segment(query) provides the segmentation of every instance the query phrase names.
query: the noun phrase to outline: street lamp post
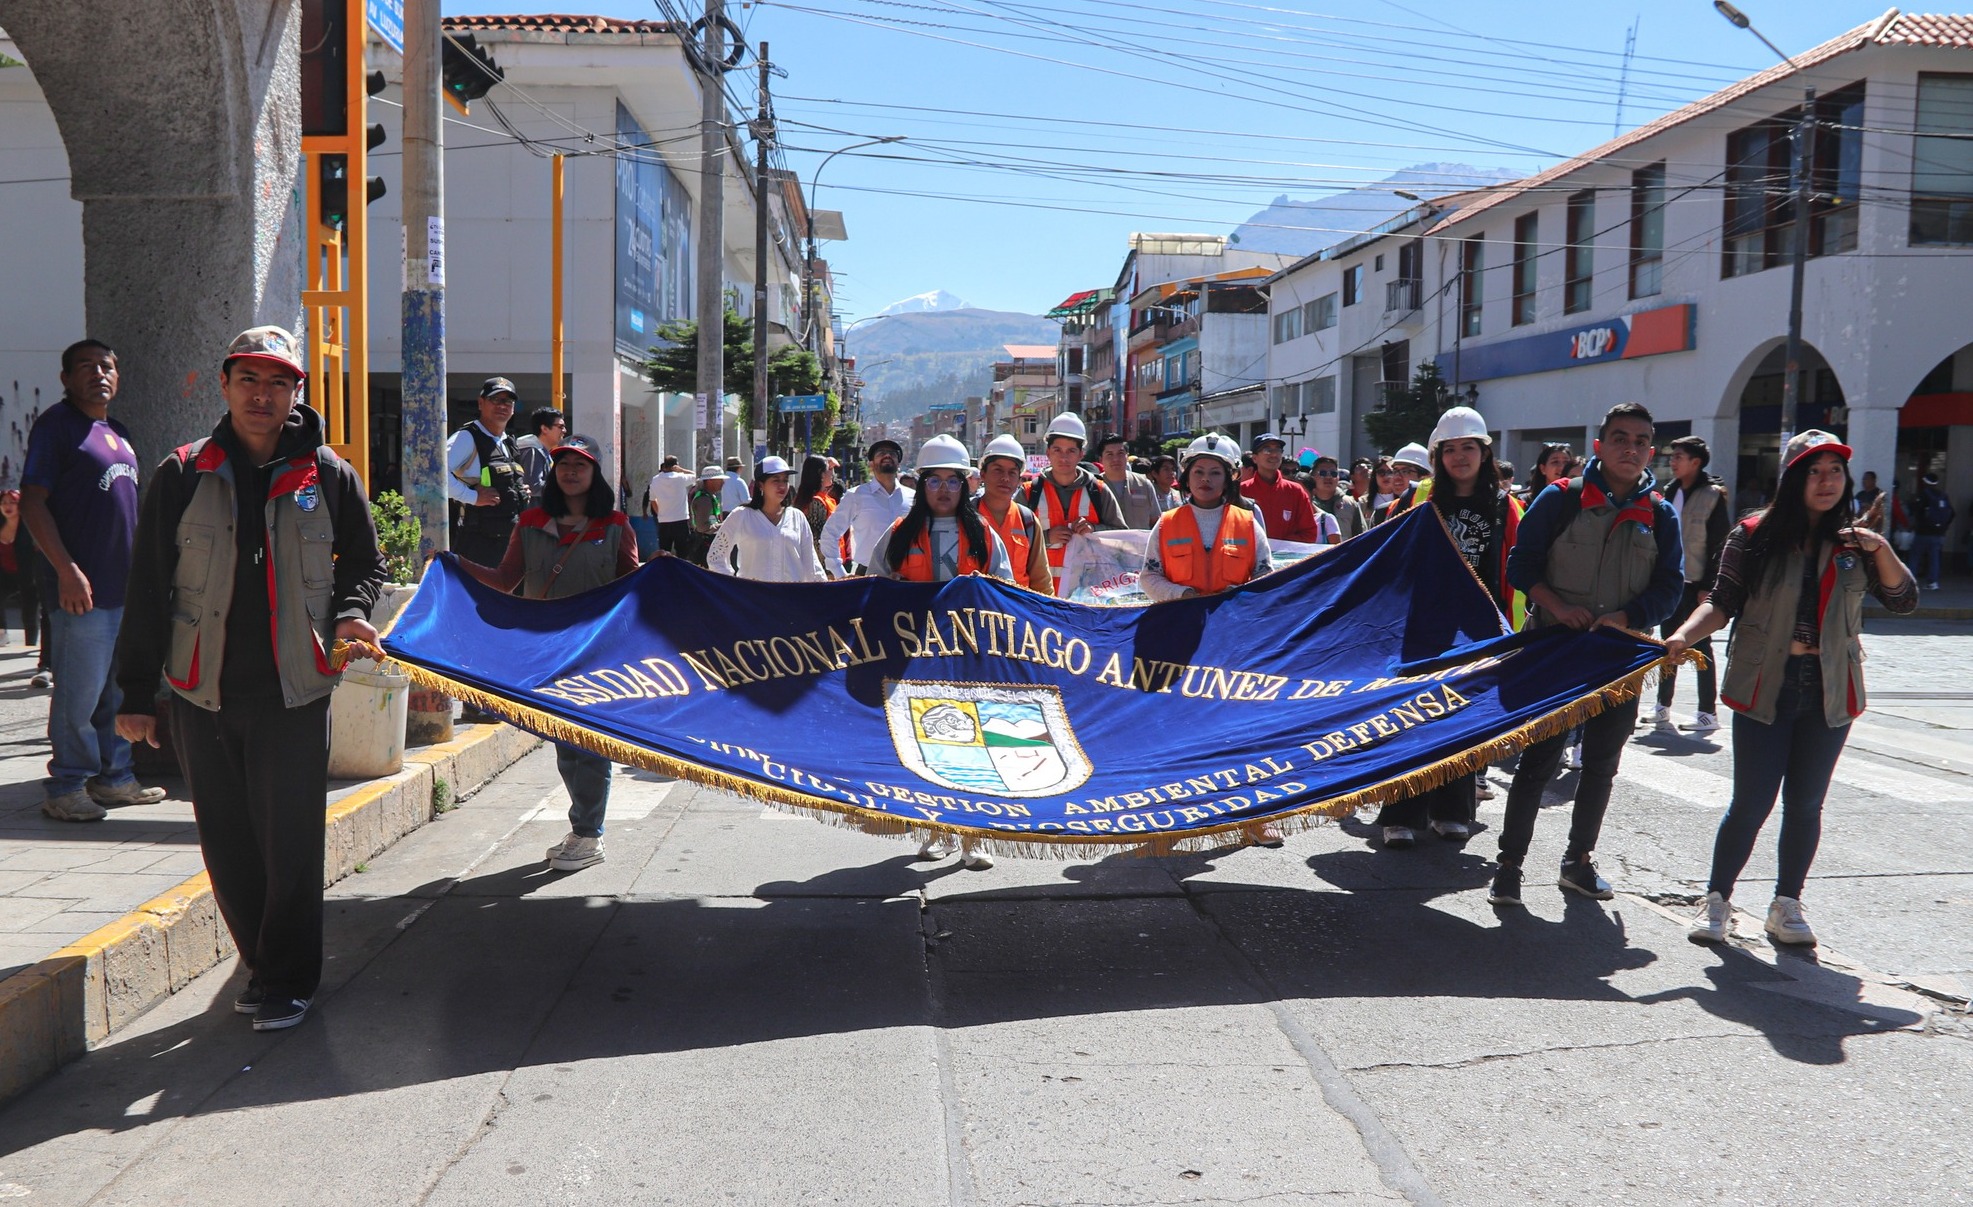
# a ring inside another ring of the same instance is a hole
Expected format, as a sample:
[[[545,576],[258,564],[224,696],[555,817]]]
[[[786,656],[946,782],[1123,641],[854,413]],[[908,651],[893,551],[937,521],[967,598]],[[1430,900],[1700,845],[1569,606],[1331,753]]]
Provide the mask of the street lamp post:
[[[808,205],[806,209],[806,284],[804,302],[804,318],[810,353],[819,353],[819,335],[816,324],[815,305],[815,264],[816,260],[815,205],[821,171],[838,155],[865,147],[904,141],[906,136],[882,136],[849,145],[829,153],[822,159],[811,176]]]
[[[1791,182],[1794,204],[1789,315],[1784,355],[1784,376],[1779,439],[1783,451],[1794,435],[1799,415],[1800,359],[1806,260],[1811,231],[1812,161],[1815,118],[1816,88],[1806,87],[1801,112],[1792,135]],[[1792,68],[1799,70],[1799,65],[1750,23],[1750,19],[1727,0],[1714,0],[1714,8],[1735,27],[1749,31]]]

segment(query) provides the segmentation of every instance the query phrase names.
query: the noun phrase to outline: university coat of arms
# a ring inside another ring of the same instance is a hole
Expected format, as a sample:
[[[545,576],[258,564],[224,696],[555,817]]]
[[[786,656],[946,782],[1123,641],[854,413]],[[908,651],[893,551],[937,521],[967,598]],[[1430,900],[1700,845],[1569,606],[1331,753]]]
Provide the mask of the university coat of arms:
[[[1093,768],[1077,742],[1058,689],[1048,686],[1003,686],[926,682],[891,682],[886,693],[886,720],[902,766],[928,781],[952,789],[1006,797],[1041,797],[1067,792],[1085,783]]]

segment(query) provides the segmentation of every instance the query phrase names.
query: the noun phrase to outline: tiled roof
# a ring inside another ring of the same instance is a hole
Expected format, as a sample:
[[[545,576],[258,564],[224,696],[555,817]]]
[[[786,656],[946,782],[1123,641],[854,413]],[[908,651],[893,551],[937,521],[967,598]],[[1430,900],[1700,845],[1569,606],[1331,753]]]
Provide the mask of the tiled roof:
[[[1778,80],[1869,44],[1892,45],[1918,45],[1973,49],[1973,15],[1905,15],[1892,8],[1878,18],[1793,57],[1793,64],[1779,63],[1561,163],[1500,190],[1479,196],[1470,205],[1449,214],[1427,234],[1435,233],[1564,176],[1682,124],[1725,107]]]
[[[443,29],[454,32],[514,31],[528,33],[567,34],[609,34],[628,35],[669,33],[672,27],[667,22],[650,20],[627,20],[600,16],[549,13],[529,15],[521,14],[465,16],[447,16],[442,19]]]

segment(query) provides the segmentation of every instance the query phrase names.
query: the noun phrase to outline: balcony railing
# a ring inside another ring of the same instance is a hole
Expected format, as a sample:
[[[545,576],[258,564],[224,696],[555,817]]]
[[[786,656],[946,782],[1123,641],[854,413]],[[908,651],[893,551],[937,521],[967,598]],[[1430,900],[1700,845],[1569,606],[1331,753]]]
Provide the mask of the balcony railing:
[[[1419,309],[1422,282],[1416,280],[1400,279],[1391,281],[1386,284],[1386,304],[1384,309],[1386,314],[1407,313]]]

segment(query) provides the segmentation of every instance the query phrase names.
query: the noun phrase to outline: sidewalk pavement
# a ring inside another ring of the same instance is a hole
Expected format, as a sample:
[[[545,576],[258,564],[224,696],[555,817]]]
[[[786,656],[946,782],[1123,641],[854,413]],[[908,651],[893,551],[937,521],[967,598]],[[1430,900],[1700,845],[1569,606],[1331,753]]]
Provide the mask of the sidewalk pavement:
[[[178,776],[139,775],[170,794],[159,804],[116,808],[100,823],[68,823],[48,819],[40,811],[47,760],[47,690],[29,687],[36,651],[16,645],[0,647],[0,1100],[31,1084],[234,953],[212,902],[189,799]],[[439,781],[447,807],[486,783],[539,742],[509,725],[461,726],[453,742],[409,750],[403,772],[375,781],[333,781],[330,788],[326,880],[332,884],[433,816]]]

